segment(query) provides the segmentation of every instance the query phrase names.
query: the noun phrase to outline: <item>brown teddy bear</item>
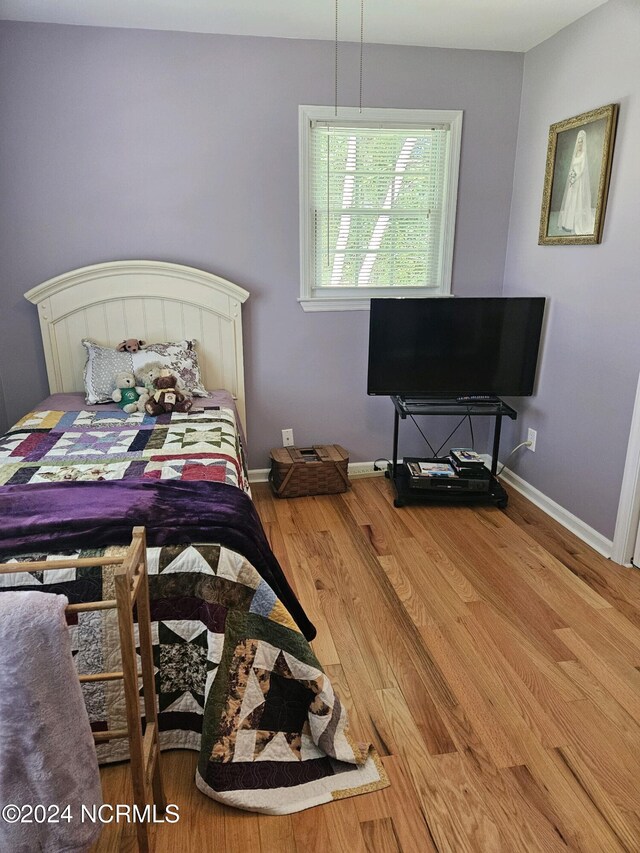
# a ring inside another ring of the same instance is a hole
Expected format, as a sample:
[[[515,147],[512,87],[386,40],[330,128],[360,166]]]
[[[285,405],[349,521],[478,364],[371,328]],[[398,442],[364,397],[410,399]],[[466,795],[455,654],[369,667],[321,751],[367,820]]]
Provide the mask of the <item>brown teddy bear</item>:
[[[151,415],[156,416],[165,412],[188,412],[191,408],[193,404],[191,399],[181,392],[178,388],[178,381],[174,375],[169,373],[155,377],[153,384],[155,391],[145,403],[145,410]]]

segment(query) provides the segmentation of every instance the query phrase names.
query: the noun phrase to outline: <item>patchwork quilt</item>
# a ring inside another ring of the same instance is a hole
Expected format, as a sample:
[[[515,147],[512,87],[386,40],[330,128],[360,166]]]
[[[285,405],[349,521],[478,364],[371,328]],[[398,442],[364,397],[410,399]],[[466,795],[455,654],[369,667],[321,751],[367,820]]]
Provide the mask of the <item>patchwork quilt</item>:
[[[311,649],[292,617],[254,568],[243,556],[222,546],[207,544],[169,546],[148,549],[152,629],[161,749],[184,748],[200,750],[196,782],[201,792],[228,805],[271,814],[284,814],[387,785],[382,765],[367,745],[355,743],[350,737],[346,713]],[[70,615],[73,651],[79,673],[121,670],[116,611],[98,611]],[[0,575],[1,587],[64,593],[74,602],[114,597],[114,566]],[[123,688],[118,681],[82,684],[93,731],[126,726]],[[128,758],[126,739],[96,745],[101,763]],[[74,556],[120,556],[126,550],[123,545],[75,552]],[[67,554],[22,554],[21,560],[59,559]]]
[[[148,555],[152,623],[161,748],[192,748],[201,752],[195,782],[202,792],[228,805],[273,814],[287,813],[388,785],[376,754],[351,740],[346,713],[305,638],[315,633],[271,552],[248,492],[247,474],[232,410],[224,409],[154,417],[117,411],[77,412],[43,411],[29,414],[0,440],[0,551],[3,561],[122,555],[132,524],[144,524],[148,533]],[[64,595],[74,603],[114,597],[114,566],[0,574],[0,588],[34,589]],[[82,673],[120,670],[118,629],[114,610],[76,614],[71,629],[77,668]],[[82,685],[93,730],[125,726],[124,696],[119,682],[99,682]],[[123,760],[129,754],[126,741],[118,740],[97,746],[100,762]]]
[[[249,492],[248,476],[233,410],[221,407],[193,413],[169,413],[154,417],[144,413],[128,414],[121,410],[89,411],[34,411],[23,418],[0,439],[0,485],[7,485],[81,480],[150,479],[205,480],[230,484]]]

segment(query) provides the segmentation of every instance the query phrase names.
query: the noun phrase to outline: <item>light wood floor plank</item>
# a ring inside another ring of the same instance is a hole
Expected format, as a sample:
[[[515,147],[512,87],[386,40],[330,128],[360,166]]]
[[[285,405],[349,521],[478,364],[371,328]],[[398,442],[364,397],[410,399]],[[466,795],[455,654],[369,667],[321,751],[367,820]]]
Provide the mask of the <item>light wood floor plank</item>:
[[[609,727],[611,723],[628,738],[629,742],[635,744],[640,742],[640,720],[634,719],[585,666],[578,661],[569,661],[558,664],[581,690],[583,697],[589,699],[593,707],[597,708],[602,725]]]
[[[328,824],[325,810],[321,808],[312,808],[291,815],[291,820],[298,853],[325,853],[330,850],[333,842],[333,836]],[[251,848],[250,843],[244,849],[250,852]]]
[[[366,849],[370,853],[401,853],[393,822],[390,818],[381,818],[376,820],[366,821],[361,823],[361,828]]]
[[[509,505],[505,513],[516,525],[533,540],[542,545],[547,552],[559,560],[571,573],[580,578],[618,610],[623,613],[640,629],[640,590],[638,586],[637,572],[631,569],[624,569],[604,559],[576,536],[559,525],[551,523],[545,513],[516,492],[511,492]]]
[[[557,660],[571,659],[571,653],[554,633],[553,629],[568,626],[559,617],[514,570],[518,566],[505,547],[498,548],[496,544],[491,549],[477,544],[476,535],[460,536],[460,530],[464,529],[467,521],[472,523],[474,518],[473,509],[457,506],[453,508],[437,507],[433,517],[421,514],[421,523],[429,531],[440,547],[467,577],[476,589],[481,599],[491,604],[509,620],[520,626],[527,635],[535,638],[536,644]],[[446,509],[455,509],[456,515],[448,516]]]
[[[504,726],[508,728],[511,718],[518,724],[514,730],[514,736],[518,736],[519,730],[523,725],[532,731],[544,747],[558,747],[566,743],[566,738],[555,723],[553,715],[558,709],[558,703],[563,701],[559,696],[545,707],[541,701],[544,696],[538,696],[521,680],[489,633],[470,614],[462,621],[467,630],[466,635],[467,647],[475,645],[478,651],[479,665],[491,660],[492,667],[487,672],[486,665],[483,670],[486,680],[495,696],[504,693],[507,700],[504,706],[506,715]]]
[[[391,788],[279,818],[225,808],[203,796],[192,783],[197,754],[178,751],[162,754],[168,799],[180,806],[180,822],[158,826],[157,841],[159,853],[200,853],[211,848],[226,853],[387,853],[604,853],[640,850],[640,572],[614,566],[515,493],[508,508],[425,505],[395,509],[389,482],[382,477],[356,480],[348,494],[277,500],[265,484],[254,485],[254,498],[271,546],[320,633],[313,646],[350,715],[355,739],[374,742],[389,775]],[[102,769],[106,802],[131,802],[128,764]],[[119,849],[117,827],[106,827],[93,853]]]
[[[635,719],[640,719],[640,672],[629,665],[623,665],[609,657],[604,656],[596,652],[592,646],[584,640],[572,628],[566,628],[558,631],[563,640],[575,653],[577,658],[600,682],[603,686],[628,712]]]
[[[527,765],[541,795],[549,801],[549,807],[554,815],[562,835],[575,849],[582,851],[611,851],[617,853],[626,850],[615,830],[609,823],[592,800],[581,779],[577,777],[559,750],[546,750],[540,747],[532,750],[528,758]]]
[[[471,602],[468,607],[476,620],[499,646],[501,655],[507,660],[524,681],[536,695],[547,695],[552,703],[558,696],[567,701],[583,698],[582,694],[564,673],[563,664],[557,662],[545,654],[525,633],[486,602]],[[545,687],[541,686],[541,679],[545,682]]]
[[[586,707],[587,703],[582,703],[583,707],[577,710],[575,721],[582,720],[583,727],[576,726],[576,736],[572,739],[574,743],[561,747],[559,751],[576,776],[581,779],[590,792],[592,799],[601,801],[605,807],[599,808],[609,819],[615,809],[631,812],[639,808],[637,784],[638,775],[637,760],[629,753],[627,757],[626,767],[622,767],[622,762],[618,762],[614,771],[608,760],[607,750],[600,748],[598,744],[594,745],[593,740],[598,738],[592,725],[585,725]],[[584,716],[579,716],[581,709]],[[636,831],[639,826],[636,820]]]
[[[332,633],[326,620],[318,594],[316,582],[321,583],[321,580],[316,581],[311,563],[305,556],[309,551],[310,540],[307,536],[303,541],[300,537],[293,535],[288,538],[286,549],[290,559],[296,566],[297,590],[298,597],[305,602],[305,610],[309,619],[315,626],[318,634],[312,644],[315,655],[326,664],[340,664],[340,659],[334,644]]]
[[[436,660],[447,682],[453,690],[467,718],[485,745],[497,767],[507,767],[522,763],[524,759],[518,742],[509,738],[508,734],[499,724],[499,715],[495,703],[480,691],[477,682],[478,673],[472,671],[466,660],[457,650],[451,640],[436,624],[432,624],[421,628],[423,640]],[[463,741],[458,749],[464,749]]]
[[[264,851],[272,851],[276,850],[280,853],[297,853],[297,847],[292,819],[292,815],[276,816],[262,814],[258,816],[258,823],[261,849]]]
[[[266,851],[261,842],[259,815],[228,808],[224,812],[224,828],[225,832],[224,839],[225,845],[224,849],[231,851],[237,851],[251,849],[257,844],[258,849]]]
[[[469,819],[466,810],[461,813],[454,809],[450,809],[447,788],[451,780],[439,778],[435,763],[436,758],[429,755],[420,740],[418,731],[401,694],[397,690],[389,689],[383,691],[379,691],[381,702],[398,745],[398,753],[401,757],[406,768],[413,788],[415,790],[428,826],[428,835],[435,845],[437,850],[452,853],[474,850],[472,839],[468,837],[466,829]]]
[[[388,805],[389,813],[394,824],[395,834],[399,841],[402,853],[438,853],[416,791],[409,778],[402,759],[398,755],[383,757],[383,763],[390,781],[390,787],[381,791]]]

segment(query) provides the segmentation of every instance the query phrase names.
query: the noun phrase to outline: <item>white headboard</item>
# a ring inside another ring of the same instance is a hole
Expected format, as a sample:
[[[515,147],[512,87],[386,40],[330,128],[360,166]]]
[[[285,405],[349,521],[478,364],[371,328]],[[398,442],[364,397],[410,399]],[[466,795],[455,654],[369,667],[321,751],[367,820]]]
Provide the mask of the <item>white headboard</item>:
[[[24,297],[38,306],[50,393],[83,391],[84,349],[81,344],[82,338],[88,338],[104,346],[114,346],[128,337],[142,338],[149,343],[195,338],[204,387],[210,390],[225,388],[234,394],[242,422],[246,423],[241,307],[250,294],[246,290],[217,276],[194,268],[166,262],[134,260],[104,263],[77,269],[51,279],[28,291]]]

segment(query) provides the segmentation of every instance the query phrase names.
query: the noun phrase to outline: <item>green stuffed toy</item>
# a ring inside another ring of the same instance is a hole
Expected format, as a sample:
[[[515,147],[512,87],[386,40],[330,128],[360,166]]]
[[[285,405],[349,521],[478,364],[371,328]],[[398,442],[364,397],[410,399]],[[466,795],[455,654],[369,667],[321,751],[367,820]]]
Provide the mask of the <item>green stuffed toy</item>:
[[[141,387],[136,387],[134,374],[129,372],[121,372],[116,375],[115,383],[116,387],[112,394],[112,398],[118,405],[122,409],[128,414],[138,411],[138,400],[145,389]]]

